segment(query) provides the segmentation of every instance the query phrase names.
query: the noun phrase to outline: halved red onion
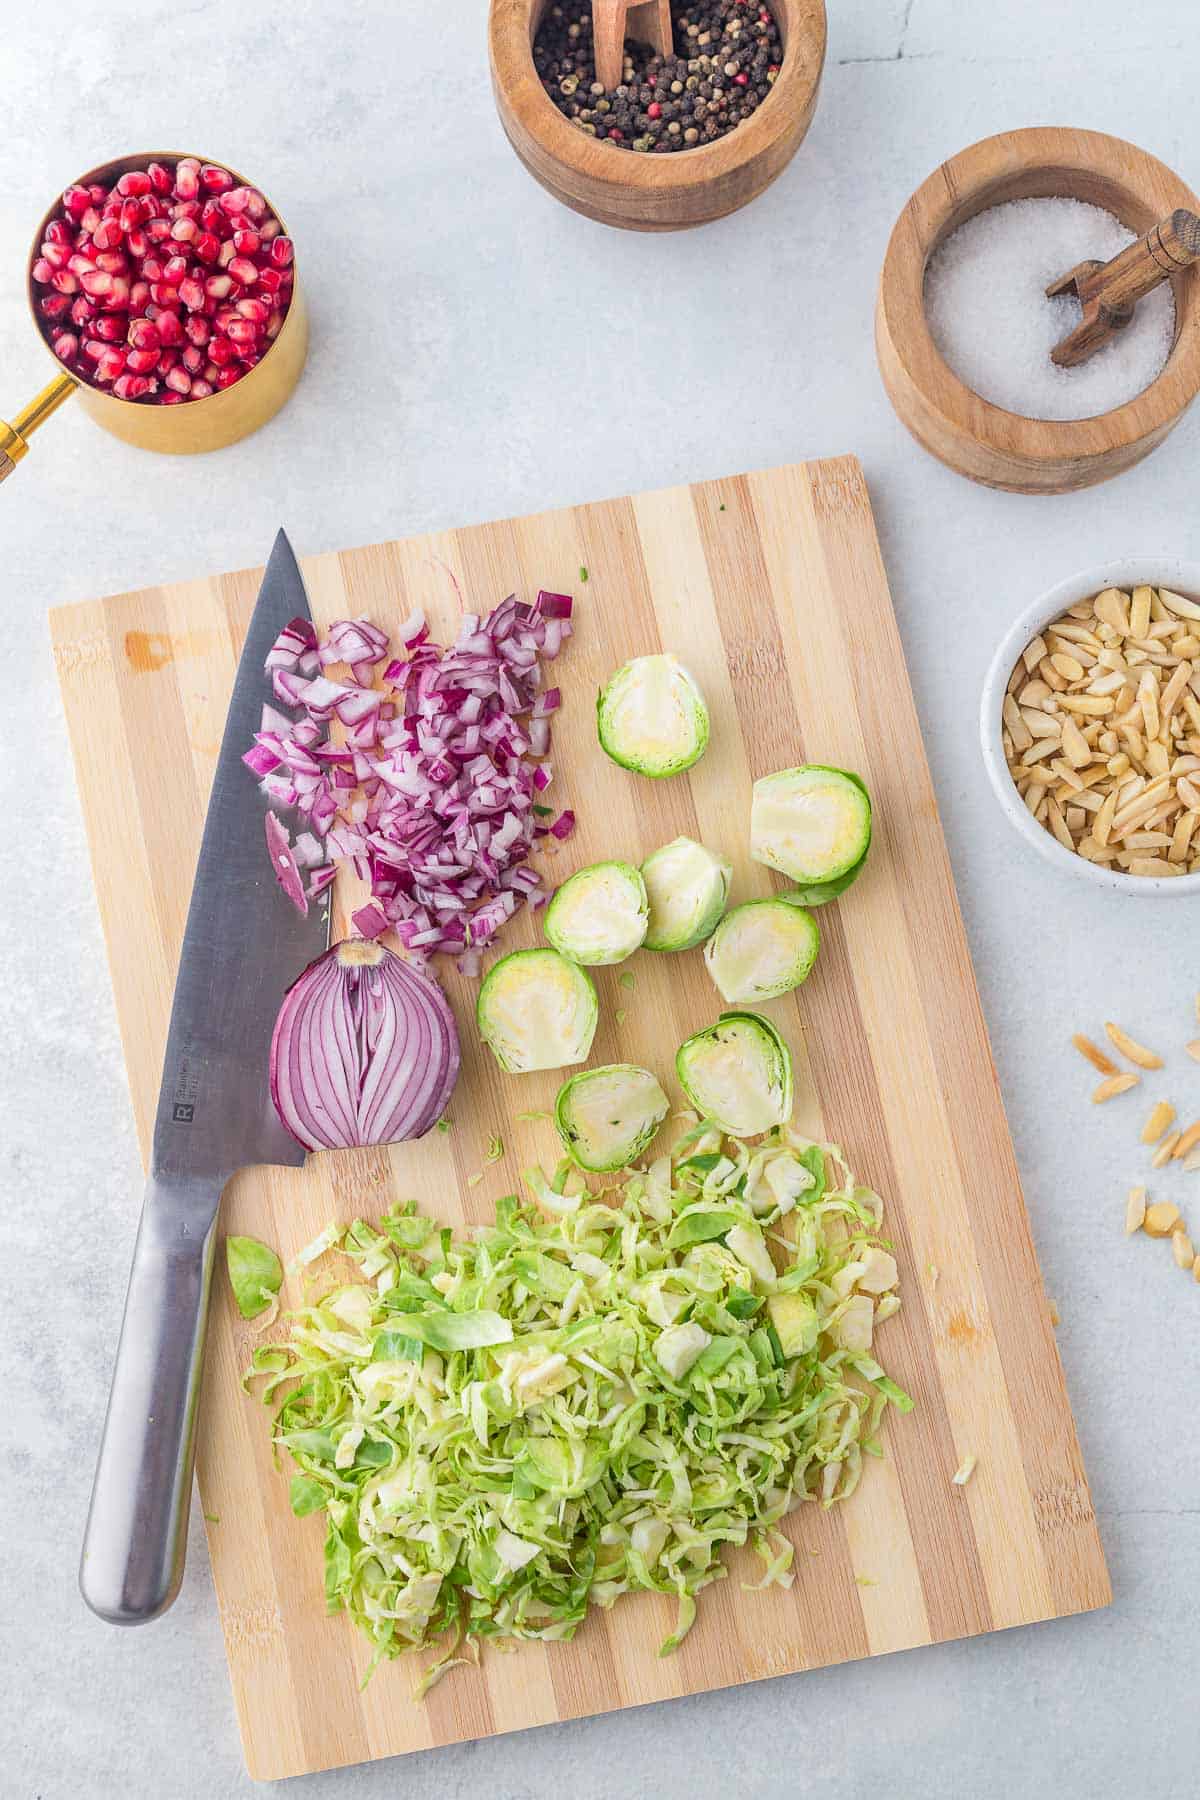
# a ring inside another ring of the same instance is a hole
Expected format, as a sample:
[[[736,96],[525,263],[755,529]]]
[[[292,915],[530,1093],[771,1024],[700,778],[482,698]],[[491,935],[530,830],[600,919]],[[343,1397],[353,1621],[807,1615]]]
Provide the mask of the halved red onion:
[[[389,1143],[421,1137],[438,1121],[455,1086],[461,1058],[454,1016],[439,986],[378,942],[351,939],[336,945],[307,967],[287,991],[275,1023],[270,1052],[270,1084],[273,1103],[287,1131],[308,1150]]]

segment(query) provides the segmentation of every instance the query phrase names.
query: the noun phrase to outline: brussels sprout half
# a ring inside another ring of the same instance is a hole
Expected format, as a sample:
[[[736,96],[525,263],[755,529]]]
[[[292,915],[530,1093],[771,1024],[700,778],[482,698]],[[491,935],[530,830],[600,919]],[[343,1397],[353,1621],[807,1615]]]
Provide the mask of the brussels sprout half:
[[[754,784],[751,815],[751,853],[754,859],[788,876],[797,885],[796,899],[804,904],[819,905],[843,892],[863,869],[871,841],[872,813],[869,792],[859,776],[851,772],[820,765],[804,765],[765,776]]]
[[[728,1133],[740,1137],[754,1136],[790,1120],[793,1094],[792,1061],[788,1046],[771,1022],[750,1010],[723,1013],[717,1023],[690,1036],[677,1051],[676,1068],[679,1081],[694,1109]]]
[[[776,997],[803,983],[813,966],[819,949],[819,932],[816,918],[788,896],[746,902],[730,911],[720,922],[704,948],[705,963],[714,982],[725,1000],[732,1003],[756,1003]]]
[[[580,965],[600,966],[623,961],[641,945],[646,933],[648,913],[647,893],[641,873],[629,864],[613,861],[593,864],[571,876],[555,893],[547,909],[544,924],[545,936],[559,953]]]
[[[587,973],[551,948],[516,951],[500,959],[484,977],[476,1003],[477,1028],[503,1070],[512,1073],[558,1068],[584,1062],[590,1051],[598,1017],[598,996]]]
[[[580,1169],[596,1172],[615,1171],[633,1162],[654,1138],[669,1109],[669,1100],[652,1072],[634,1065],[618,1064],[587,1070],[571,1078],[560,1088],[555,1104],[555,1123],[567,1153]]]
[[[624,768],[656,778],[671,776],[691,767],[703,754],[709,739],[709,713],[698,684],[672,653],[636,657],[616,671],[598,694],[597,722],[600,745],[611,759]]]
[[[679,837],[651,854],[641,867],[649,904],[649,920],[643,947],[655,951],[683,951],[708,939],[724,912],[732,871],[731,864],[688,837]]]

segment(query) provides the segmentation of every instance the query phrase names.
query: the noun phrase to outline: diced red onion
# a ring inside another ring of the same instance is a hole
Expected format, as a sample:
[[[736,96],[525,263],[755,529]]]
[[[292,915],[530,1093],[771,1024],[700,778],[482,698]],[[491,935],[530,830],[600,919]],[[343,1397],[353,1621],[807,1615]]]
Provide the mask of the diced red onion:
[[[296,861],[292,853],[289,832],[273,812],[268,811],[265,816],[265,834],[273,872],[280,886],[301,914],[307,915],[308,900]]]
[[[388,639],[367,619],[338,621],[319,648],[306,620],[283,632],[267,661],[276,698],[304,712],[295,722],[268,706],[255,744],[244,758],[275,805],[296,807],[309,824],[292,853],[298,865],[314,870],[307,891],[312,898],[333,880],[333,859],[347,863],[371,886],[371,908],[361,909],[373,930],[378,914],[415,955],[445,951],[474,966],[464,951],[489,940],[521,903],[544,904],[545,893],[526,860],[537,846],[549,855],[575,824],[569,811],[551,825],[535,801],[553,779],[546,756],[550,737],[549,719],[562,700],[559,688],[541,689],[541,665],[571,632],[571,598],[543,592],[532,607],[510,596],[485,619],[464,612],[455,643],[445,648],[431,643],[423,613],[414,613],[399,629],[407,656],[388,661]],[[348,663],[354,682],[335,681],[324,671]],[[332,742],[327,729],[335,718],[342,742]],[[383,688],[373,685],[381,663]]]
[[[457,1031],[450,1007],[438,985],[381,944],[355,939],[338,944],[308,966],[288,990],[276,1020],[270,1052],[270,1085],[273,1102],[286,1129],[308,1150],[388,1143],[423,1136],[440,1118],[456,1082],[460,1061]]]

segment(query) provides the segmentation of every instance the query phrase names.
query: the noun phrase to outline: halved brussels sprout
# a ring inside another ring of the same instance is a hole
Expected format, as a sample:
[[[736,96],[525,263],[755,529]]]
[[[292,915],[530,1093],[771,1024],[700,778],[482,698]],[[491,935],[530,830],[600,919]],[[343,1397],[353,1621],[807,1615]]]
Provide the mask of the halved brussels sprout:
[[[547,908],[544,924],[545,935],[556,950],[576,963],[592,966],[612,964],[626,959],[641,945],[646,933],[648,914],[647,892],[641,873],[631,865],[612,861],[591,865],[573,875],[557,890]]]
[[[657,951],[683,951],[708,939],[724,912],[732,871],[731,864],[688,837],[680,837],[651,854],[641,867],[649,904],[649,921],[644,942],[645,949]]]
[[[674,775],[694,765],[704,753],[709,737],[709,713],[698,684],[672,653],[662,653],[635,658],[616,671],[598,694],[597,709],[599,743],[611,759],[624,768],[657,778]]]
[[[690,1036],[677,1052],[676,1068],[679,1081],[695,1110],[733,1136],[746,1137],[757,1135],[790,1120],[793,1094],[792,1063],[789,1048],[772,1023],[755,1012],[725,1012],[716,1024]]]
[[[652,1072],[638,1066],[619,1064],[588,1070],[567,1080],[560,1089],[555,1104],[555,1124],[569,1156],[581,1169],[597,1172],[618,1170],[633,1162],[654,1138],[669,1109],[669,1100]]]
[[[865,783],[854,773],[820,765],[806,765],[765,776],[754,784],[751,815],[751,854],[756,860],[788,876],[797,886],[796,900],[809,905],[821,904],[844,891],[860,873],[870,847],[872,824],[871,802]]]
[[[587,1060],[598,1020],[598,996],[588,974],[553,949],[530,949],[510,953],[498,961],[483,979],[477,999],[476,1014],[479,1033],[505,1072],[516,1073],[559,1068]]]
[[[732,1003],[756,1003],[781,995],[803,982],[812,969],[819,949],[819,932],[815,917],[788,897],[782,896],[746,902],[730,911],[721,921],[705,946],[704,957],[709,973],[724,999]]]

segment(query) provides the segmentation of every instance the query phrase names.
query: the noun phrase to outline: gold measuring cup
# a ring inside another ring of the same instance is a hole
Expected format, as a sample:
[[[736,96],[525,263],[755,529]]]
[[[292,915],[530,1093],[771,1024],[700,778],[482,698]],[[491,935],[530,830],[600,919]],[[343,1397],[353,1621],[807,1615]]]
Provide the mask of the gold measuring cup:
[[[71,395],[77,393],[80,406],[104,429],[136,447],[168,454],[192,454],[223,448],[256,430],[278,412],[293,392],[307,357],[308,322],[298,257],[293,258],[294,276],[291,301],[281,329],[257,365],[230,386],[204,398],[170,406],[120,399],[77,378],[59,361],[45,335],[31,272],[48,225],[61,209],[57,198],[39,223],[27,264],[27,297],[34,325],[59,371],[54,380],[9,422],[0,419],[0,482],[11,473],[29,449],[29,439]],[[111,160],[81,175],[74,185],[111,184],[123,173],[155,161],[171,166],[195,152],[152,151]],[[258,186],[230,165],[222,162],[241,186]],[[286,233],[287,226],[267,195],[263,195]],[[198,157],[202,163],[217,163],[217,158]]]

